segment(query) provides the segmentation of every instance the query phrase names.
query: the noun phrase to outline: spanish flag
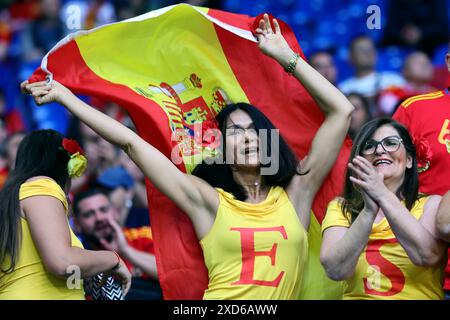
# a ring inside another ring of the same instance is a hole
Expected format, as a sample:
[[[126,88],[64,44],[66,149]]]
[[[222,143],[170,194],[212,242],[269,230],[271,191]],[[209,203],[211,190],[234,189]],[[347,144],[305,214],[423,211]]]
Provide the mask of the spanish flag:
[[[77,93],[115,102],[127,110],[135,124],[139,135],[172,160],[174,149],[182,156],[176,164],[183,172],[191,172],[202,154],[202,142],[195,138],[194,125],[212,119],[229,102],[248,102],[260,108],[278,128],[301,159],[306,155],[316,132],[323,120],[323,115],[311,97],[297,80],[288,74],[273,60],[260,52],[253,33],[260,18],[181,4],[164,8],[127,20],[71,34],[59,42],[44,58],[41,65],[30,78],[30,83],[50,76]],[[147,181],[149,204],[159,278],[165,299],[201,299],[208,283],[207,271],[203,261],[202,252],[190,221],[187,216]],[[346,140],[336,164],[316,197],[313,207],[313,215],[309,237],[311,250],[301,298],[308,299],[341,298],[341,284],[328,280],[319,262],[319,251],[321,239],[320,227],[328,202],[342,191],[346,161],[349,155],[350,141]],[[285,23],[280,22],[282,32],[293,50],[303,55],[294,34]]]

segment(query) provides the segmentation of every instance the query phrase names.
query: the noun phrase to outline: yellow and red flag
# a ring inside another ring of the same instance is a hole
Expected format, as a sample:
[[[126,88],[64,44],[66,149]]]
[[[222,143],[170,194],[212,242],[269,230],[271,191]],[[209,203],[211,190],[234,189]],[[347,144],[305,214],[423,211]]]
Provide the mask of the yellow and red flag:
[[[300,83],[273,60],[260,52],[253,34],[256,18],[211,9],[181,4],[164,8],[124,21],[69,35],[47,54],[40,67],[31,77],[30,81],[41,80],[49,75],[77,93],[115,102],[127,110],[135,124],[139,135],[170,158],[175,147],[182,156],[177,168],[190,173],[203,153],[194,136],[194,124],[210,120],[229,102],[248,102],[260,108],[278,128],[300,158],[306,155],[316,132],[323,120],[321,111]],[[208,282],[207,272],[200,247],[191,223],[187,216],[147,181],[150,211],[159,279],[166,299],[201,299]],[[340,286],[327,279],[318,259],[321,238],[320,225],[328,202],[341,192],[350,144],[347,140],[332,171],[315,199],[310,235],[311,252],[302,298],[340,298]],[[281,21],[281,29],[290,46],[304,58],[294,34],[286,24]]]

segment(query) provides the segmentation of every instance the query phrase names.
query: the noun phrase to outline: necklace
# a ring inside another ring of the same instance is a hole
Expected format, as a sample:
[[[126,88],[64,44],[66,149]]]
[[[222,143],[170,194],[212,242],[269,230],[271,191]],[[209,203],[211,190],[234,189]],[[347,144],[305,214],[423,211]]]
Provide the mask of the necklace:
[[[255,186],[255,187],[260,185],[260,183],[259,182],[255,182],[251,184],[243,184],[243,186]]]

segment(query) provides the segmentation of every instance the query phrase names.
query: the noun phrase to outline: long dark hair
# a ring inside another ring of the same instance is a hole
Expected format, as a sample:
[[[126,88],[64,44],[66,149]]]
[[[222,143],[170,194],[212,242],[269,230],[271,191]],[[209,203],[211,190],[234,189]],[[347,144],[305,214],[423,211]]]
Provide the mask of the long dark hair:
[[[16,265],[18,259],[22,237],[22,232],[20,219],[21,215],[19,200],[19,194],[20,186],[27,180],[36,176],[47,176],[54,179],[63,190],[69,178],[67,169],[67,165],[69,158],[67,151],[61,149],[62,145],[63,135],[57,131],[51,130],[38,130],[32,132],[25,137],[20,144],[18,150],[14,169],[10,173],[6,182],[3,188],[0,192],[0,265],[10,257],[10,265],[5,268],[1,267],[1,272],[8,273],[13,271]]]
[[[396,192],[398,198],[405,201],[406,206],[410,211],[414,204],[419,197],[418,191],[419,187],[418,170],[417,166],[416,149],[408,130],[403,126],[391,118],[381,117],[370,121],[366,123],[355,137],[349,161],[352,161],[357,155],[361,155],[361,149],[365,144],[373,135],[377,129],[385,125],[391,126],[397,130],[408,155],[412,158],[412,167],[405,170],[405,177],[403,183]],[[342,210],[345,215],[350,216],[351,223],[354,222],[358,215],[364,207],[364,201],[361,193],[353,184],[350,180],[351,172],[347,169],[342,205]]]
[[[242,201],[246,200],[248,196],[244,188],[234,180],[230,165],[226,164],[226,138],[222,139],[223,163],[216,163],[208,164],[213,161],[204,161],[193,170],[193,175],[200,177],[214,187],[221,188],[226,191],[233,194],[235,198]],[[216,117],[219,129],[222,133],[223,138],[225,136],[227,120],[232,112],[239,110],[246,112],[252,120],[257,133],[263,129],[267,130],[267,145],[261,146],[268,157],[272,160],[272,152],[270,142],[272,138],[272,129],[277,129],[268,118],[260,111],[255,107],[247,103],[238,103],[228,105],[222,109]],[[277,186],[286,187],[295,174],[303,174],[298,171],[299,161],[280,133],[279,138],[279,168],[276,174],[272,175],[263,175],[264,183],[269,186]],[[271,163],[260,165],[263,167],[270,167]]]

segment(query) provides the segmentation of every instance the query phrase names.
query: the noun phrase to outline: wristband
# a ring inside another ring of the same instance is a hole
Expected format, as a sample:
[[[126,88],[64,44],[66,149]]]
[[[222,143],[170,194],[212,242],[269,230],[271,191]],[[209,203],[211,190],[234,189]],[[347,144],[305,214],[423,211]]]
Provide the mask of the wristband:
[[[299,54],[298,54],[294,52],[291,58],[288,63],[287,67],[285,69],[286,72],[290,74],[294,74],[292,73],[294,72],[299,58],[300,58]]]

